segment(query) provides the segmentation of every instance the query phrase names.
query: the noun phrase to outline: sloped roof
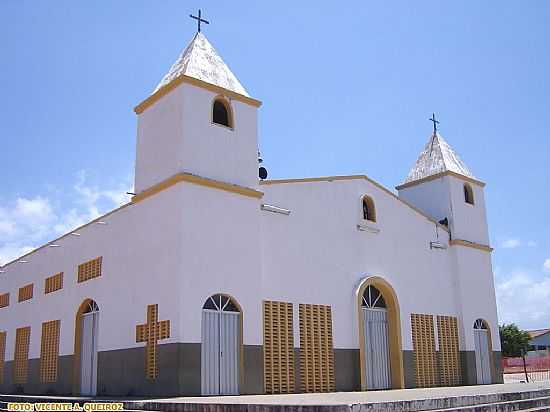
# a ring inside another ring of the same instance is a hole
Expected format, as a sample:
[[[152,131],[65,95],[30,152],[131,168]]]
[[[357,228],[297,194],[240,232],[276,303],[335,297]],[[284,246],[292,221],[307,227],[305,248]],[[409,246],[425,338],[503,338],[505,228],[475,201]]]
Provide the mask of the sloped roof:
[[[202,33],[198,32],[178,58],[153,92],[153,94],[180,76],[185,75],[226,89],[245,96],[250,97],[247,92],[235,76],[227,66],[214,48]]]
[[[526,331],[530,336],[531,338],[532,339],[542,335],[546,334],[550,332],[550,328],[546,329],[542,329]]]
[[[449,171],[477,180],[475,177],[453,149],[438,132],[434,132],[430,137],[422,152],[420,154],[415,164],[409,173],[403,184],[409,183],[415,181],[426,178],[430,176]]]

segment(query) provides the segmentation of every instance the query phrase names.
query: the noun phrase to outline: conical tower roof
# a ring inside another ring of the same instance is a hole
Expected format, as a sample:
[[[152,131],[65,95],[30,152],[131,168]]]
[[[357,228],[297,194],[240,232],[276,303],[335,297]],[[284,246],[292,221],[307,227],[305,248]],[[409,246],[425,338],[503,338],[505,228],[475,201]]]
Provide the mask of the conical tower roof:
[[[438,132],[434,132],[430,137],[424,149],[420,154],[416,162],[403,183],[403,185],[435,175],[446,172],[452,172],[466,177],[471,179],[478,180],[468,168],[458,155],[453,149]]]
[[[205,35],[199,31],[184,50],[153,92],[153,94],[169,84],[182,75],[185,75],[234,92],[247,97],[250,97],[247,92],[236,77],[227,66],[214,48],[207,39]]]

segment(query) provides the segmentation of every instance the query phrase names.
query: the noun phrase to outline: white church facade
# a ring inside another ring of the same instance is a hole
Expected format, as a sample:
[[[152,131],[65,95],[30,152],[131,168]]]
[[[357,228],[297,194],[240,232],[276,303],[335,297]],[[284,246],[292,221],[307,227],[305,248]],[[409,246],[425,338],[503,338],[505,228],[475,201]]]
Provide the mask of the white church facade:
[[[257,114],[261,102],[251,97],[199,31],[154,92],[135,108],[138,124],[134,196],[129,203],[1,267],[0,271],[0,393],[112,395],[123,396],[246,394],[366,390],[493,383],[502,381],[496,306],[484,196],[484,183],[477,179],[435,129],[407,179],[393,192],[363,175],[280,180],[259,180]]]

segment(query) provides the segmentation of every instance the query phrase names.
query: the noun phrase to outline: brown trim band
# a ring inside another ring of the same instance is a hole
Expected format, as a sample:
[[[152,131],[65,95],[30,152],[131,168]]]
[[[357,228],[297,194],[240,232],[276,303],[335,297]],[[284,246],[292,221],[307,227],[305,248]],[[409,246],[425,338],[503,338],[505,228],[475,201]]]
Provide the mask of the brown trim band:
[[[187,173],[179,173],[139,193],[132,198],[132,203],[137,203],[166,189],[167,189],[180,182],[187,182],[203,186],[238,194],[259,199],[263,197],[263,192],[242,186],[218,181]]]
[[[422,183],[440,178],[446,176],[453,176],[466,181],[480,186],[481,187],[485,187],[486,183],[470,177],[462,175],[458,173],[451,171],[444,171],[446,172],[441,172],[424,178],[409,182],[396,186],[396,190],[401,190],[410,187],[415,186]]]
[[[133,109],[136,114],[140,114],[145,110],[181,84],[186,83],[209,90],[213,92],[242,102],[258,108],[261,106],[262,102],[258,100],[212,84],[203,81],[186,75],[180,75],[169,83],[158,90],[140,103]]]
[[[452,239],[454,240],[450,240],[449,244],[452,246],[458,245],[472,248],[491,253],[494,249],[492,247],[474,242],[469,241],[460,239]]]

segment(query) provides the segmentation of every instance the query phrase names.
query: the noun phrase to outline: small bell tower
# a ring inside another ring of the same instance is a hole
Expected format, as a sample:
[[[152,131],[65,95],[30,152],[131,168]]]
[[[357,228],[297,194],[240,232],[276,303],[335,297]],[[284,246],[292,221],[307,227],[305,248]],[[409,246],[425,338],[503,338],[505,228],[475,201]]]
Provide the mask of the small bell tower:
[[[484,183],[476,178],[457,154],[441,135],[438,130],[438,122],[433,114],[431,120],[433,124],[433,131],[419,157],[403,183],[396,187],[400,198],[415,206],[438,221],[447,223],[450,230],[452,239],[463,240],[488,246],[489,241],[484,194]]]
[[[258,167],[257,110],[262,103],[251,97],[201,31],[201,23],[210,24],[200,14],[192,17],[198,21],[198,31],[150,96],[134,109],[138,116],[138,125],[135,176],[135,192],[139,193],[154,186],[179,173],[187,173],[214,180],[251,188],[258,187]]]

